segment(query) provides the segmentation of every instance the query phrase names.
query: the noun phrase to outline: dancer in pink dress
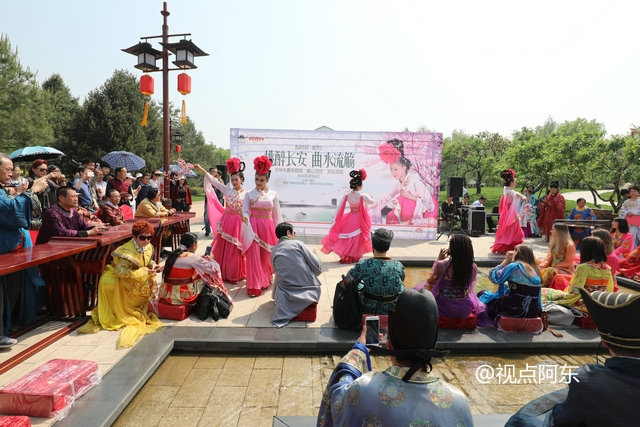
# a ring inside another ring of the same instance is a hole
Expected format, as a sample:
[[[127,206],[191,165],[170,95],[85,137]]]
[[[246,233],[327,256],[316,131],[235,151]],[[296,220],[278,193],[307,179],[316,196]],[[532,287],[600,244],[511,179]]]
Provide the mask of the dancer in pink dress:
[[[243,187],[244,177],[243,172],[246,165],[237,158],[231,158],[226,162],[227,170],[230,174],[231,188],[215,178],[200,165],[195,165],[194,168],[204,173],[204,184],[207,195],[207,213],[209,217],[209,223],[216,227],[215,238],[212,244],[212,250],[213,258],[219,263],[223,280],[232,283],[236,283],[246,277],[246,262],[244,253],[252,241],[243,228],[248,228],[248,224],[243,227],[242,214],[242,206],[246,192]],[[223,193],[225,200],[225,208],[220,204],[215,194],[214,188]]]
[[[245,195],[242,211],[243,216],[242,221],[250,224],[255,235],[252,243],[246,251],[247,273],[246,280],[247,294],[252,297],[261,296],[262,290],[270,287],[273,271],[270,259],[271,249],[279,242],[275,234],[275,225],[283,221],[278,198],[276,192],[269,189],[268,184],[272,162],[267,155],[254,158],[255,180],[256,187]]]
[[[364,254],[372,251],[370,232],[371,228],[371,220],[367,206],[376,203],[369,195],[361,192],[367,174],[363,168],[358,171],[354,170],[350,172],[350,184],[351,191],[344,196],[336,211],[334,222],[327,236],[323,237],[321,251],[326,254],[333,252],[340,256],[340,263],[357,263]],[[345,215],[345,208],[348,202],[349,208],[349,213]]]
[[[500,200],[499,211],[500,216],[494,244],[491,249],[495,253],[503,254],[514,249],[518,245],[524,242],[524,234],[520,225],[519,210],[526,197],[514,190],[516,185],[515,176],[515,171],[512,169],[502,171],[500,175],[504,182],[503,194]]]

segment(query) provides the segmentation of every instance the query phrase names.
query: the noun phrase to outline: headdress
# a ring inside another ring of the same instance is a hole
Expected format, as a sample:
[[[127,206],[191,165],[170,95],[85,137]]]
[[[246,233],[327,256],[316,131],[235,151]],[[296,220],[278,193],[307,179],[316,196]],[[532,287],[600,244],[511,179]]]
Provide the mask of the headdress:
[[[261,175],[268,175],[269,172],[272,165],[272,161],[271,160],[268,156],[264,155],[258,157],[254,159],[254,168],[256,172],[257,173]]]
[[[640,349],[640,328],[637,327],[640,322],[640,295],[597,291],[590,293],[578,287],[584,303],[588,311],[596,325],[597,330],[604,342],[620,347],[631,349]]]
[[[233,174],[237,172],[242,172],[244,169],[244,162],[241,162],[239,158],[235,157],[231,158],[226,161],[227,170],[229,174]]]
[[[363,181],[366,180],[367,176],[367,173],[365,169],[360,169],[359,171],[361,180]]]
[[[436,350],[438,330],[438,308],[433,294],[427,290],[420,292],[413,289],[407,289],[398,296],[395,306],[389,313],[388,323],[389,327],[389,336],[393,349],[389,350],[370,347],[373,353],[380,353],[394,356],[404,361],[413,361],[414,363],[402,379],[407,382],[418,369],[423,369],[428,373],[431,368],[431,357],[444,357],[449,351]]]

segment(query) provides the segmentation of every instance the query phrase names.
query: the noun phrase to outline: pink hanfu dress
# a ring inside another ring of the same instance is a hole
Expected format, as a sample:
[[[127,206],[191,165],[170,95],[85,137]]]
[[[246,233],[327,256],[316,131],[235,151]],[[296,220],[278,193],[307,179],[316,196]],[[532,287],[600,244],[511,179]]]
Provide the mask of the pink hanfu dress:
[[[326,254],[333,252],[340,256],[340,263],[354,263],[359,261],[362,256],[366,253],[372,252],[370,233],[371,227],[371,219],[367,208],[367,204],[372,204],[376,202],[368,195],[359,191],[354,190],[346,194],[336,211],[334,222],[327,236],[322,239],[322,246],[321,251]],[[347,203],[349,206],[349,212],[345,214],[345,210]]]
[[[491,248],[494,253],[505,253],[513,249],[524,241],[524,233],[520,225],[519,212],[522,201],[521,194],[508,187],[504,187],[502,196],[500,200],[499,212],[500,216],[494,244]]]

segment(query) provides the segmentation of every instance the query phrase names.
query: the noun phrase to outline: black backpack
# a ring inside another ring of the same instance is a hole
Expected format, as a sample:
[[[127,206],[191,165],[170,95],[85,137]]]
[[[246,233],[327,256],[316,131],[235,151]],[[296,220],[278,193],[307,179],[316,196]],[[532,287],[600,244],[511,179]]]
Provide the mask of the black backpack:
[[[337,283],[332,306],[334,322],[336,326],[342,329],[353,329],[361,327],[362,310],[360,293],[358,290],[358,283],[350,276],[343,275],[341,280]]]

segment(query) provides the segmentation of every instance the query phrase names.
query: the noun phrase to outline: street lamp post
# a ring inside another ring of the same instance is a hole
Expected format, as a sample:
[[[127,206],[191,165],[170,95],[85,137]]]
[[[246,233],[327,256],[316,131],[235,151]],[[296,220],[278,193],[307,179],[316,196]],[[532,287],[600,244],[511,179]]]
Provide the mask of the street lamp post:
[[[169,102],[169,71],[193,69],[197,68],[193,62],[194,56],[207,56],[207,54],[186,38],[191,33],[169,34],[167,18],[170,14],[167,8],[167,2],[163,2],[163,9],[161,13],[163,17],[162,35],[141,37],[145,41],[138,44],[122,50],[138,57],[138,63],[135,67],[146,73],[162,71],[163,106],[162,110],[163,118],[163,165],[165,172],[163,198],[170,201],[170,185],[168,173],[170,169],[170,158],[171,122]],[[161,37],[162,51],[155,50],[147,40]],[[178,68],[169,68],[169,56],[170,52],[174,53],[177,60],[173,62]],[[169,37],[184,37],[178,43],[169,43]],[[162,68],[160,69],[155,65],[158,58],[162,58]]]

